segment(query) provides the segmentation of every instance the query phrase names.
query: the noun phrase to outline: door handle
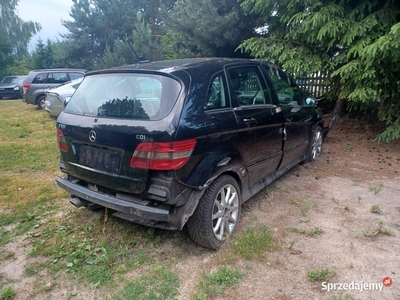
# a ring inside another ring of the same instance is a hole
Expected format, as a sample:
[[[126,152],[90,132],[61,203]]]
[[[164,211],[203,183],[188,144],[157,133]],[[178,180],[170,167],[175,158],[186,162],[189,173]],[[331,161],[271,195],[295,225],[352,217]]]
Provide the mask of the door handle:
[[[245,123],[249,126],[252,126],[257,125],[257,120],[254,118],[244,118],[243,121]]]
[[[274,105],[272,107],[273,113],[280,113],[282,111],[281,108],[281,107]]]

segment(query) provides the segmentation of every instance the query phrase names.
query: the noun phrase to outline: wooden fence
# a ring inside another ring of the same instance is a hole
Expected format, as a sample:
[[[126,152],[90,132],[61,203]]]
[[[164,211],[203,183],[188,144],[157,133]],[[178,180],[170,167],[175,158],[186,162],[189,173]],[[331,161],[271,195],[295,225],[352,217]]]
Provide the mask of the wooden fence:
[[[295,79],[296,77],[296,82],[300,88],[302,88],[305,92],[310,94],[311,95],[316,98],[320,98],[328,92],[330,88],[329,83],[329,75],[325,73],[326,74],[320,73],[316,73],[308,76],[297,76],[299,77],[294,76]]]

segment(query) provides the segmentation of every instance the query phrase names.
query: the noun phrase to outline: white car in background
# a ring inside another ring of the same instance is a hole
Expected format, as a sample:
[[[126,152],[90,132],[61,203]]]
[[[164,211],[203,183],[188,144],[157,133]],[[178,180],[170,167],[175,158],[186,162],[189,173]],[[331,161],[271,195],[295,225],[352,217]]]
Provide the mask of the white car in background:
[[[45,104],[44,108],[52,117],[57,117],[64,107],[65,103],[69,101],[70,98],[83,80],[83,77],[78,79],[70,81],[62,85],[55,88],[46,90],[45,93]]]

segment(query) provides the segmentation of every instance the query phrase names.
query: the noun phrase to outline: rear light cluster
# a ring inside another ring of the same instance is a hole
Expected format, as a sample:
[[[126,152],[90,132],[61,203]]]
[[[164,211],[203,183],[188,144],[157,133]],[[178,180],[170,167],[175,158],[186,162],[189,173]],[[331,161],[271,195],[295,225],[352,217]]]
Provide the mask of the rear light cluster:
[[[196,139],[190,139],[188,140],[166,143],[151,143],[145,142],[138,145],[130,161],[130,166],[134,168],[157,170],[174,170],[178,169],[184,165],[190,157],[196,144]]]
[[[63,152],[68,152],[68,146],[66,142],[65,137],[63,133],[60,129],[57,129],[57,144],[59,149]]]
[[[23,83],[23,95],[25,95],[29,89],[30,88],[30,84],[29,83],[25,83],[24,85]]]

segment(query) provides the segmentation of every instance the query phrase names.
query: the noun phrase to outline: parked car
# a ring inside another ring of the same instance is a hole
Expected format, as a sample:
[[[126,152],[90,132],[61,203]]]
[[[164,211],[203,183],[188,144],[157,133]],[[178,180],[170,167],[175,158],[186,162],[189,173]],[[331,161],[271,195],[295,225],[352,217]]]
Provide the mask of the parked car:
[[[7,98],[16,99],[20,99],[22,96],[22,88],[24,79],[28,76],[24,75],[14,75],[12,76],[7,76],[3,78],[0,82],[0,99]]]
[[[44,108],[45,100],[45,90],[59,86],[64,83],[75,79],[82,78],[87,70],[79,69],[46,69],[34,70],[30,71],[23,85],[23,95],[24,95],[22,100],[28,104],[32,104],[37,105],[39,109]]]
[[[61,155],[60,167],[66,177],[57,177],[57,183],[71,195],[71,203],[79,207],[98,205],[112,209],[115,216],[140,224],[173,230],[180,230],[187,224],[189,234],[196,243],[211,249],[218,249],[235,230],[239,221],[242,204],[277,178],[299,163],[317,160],[321,154],[324,128],[323,119],[314,99],[305,97],[293,80],[275,65],[257,60],[210,58],[187,59],[155,62],[121,67],[87,73],[81,84],[57,119],[57,140]]]
[[[53,89],[45,90],[45,109],[50,115],[54,117],[58,116],[61,111],[64,107],[64,106],[69,100],[72,95],[80,84],[83,78],[80,78],[73,80]]]

